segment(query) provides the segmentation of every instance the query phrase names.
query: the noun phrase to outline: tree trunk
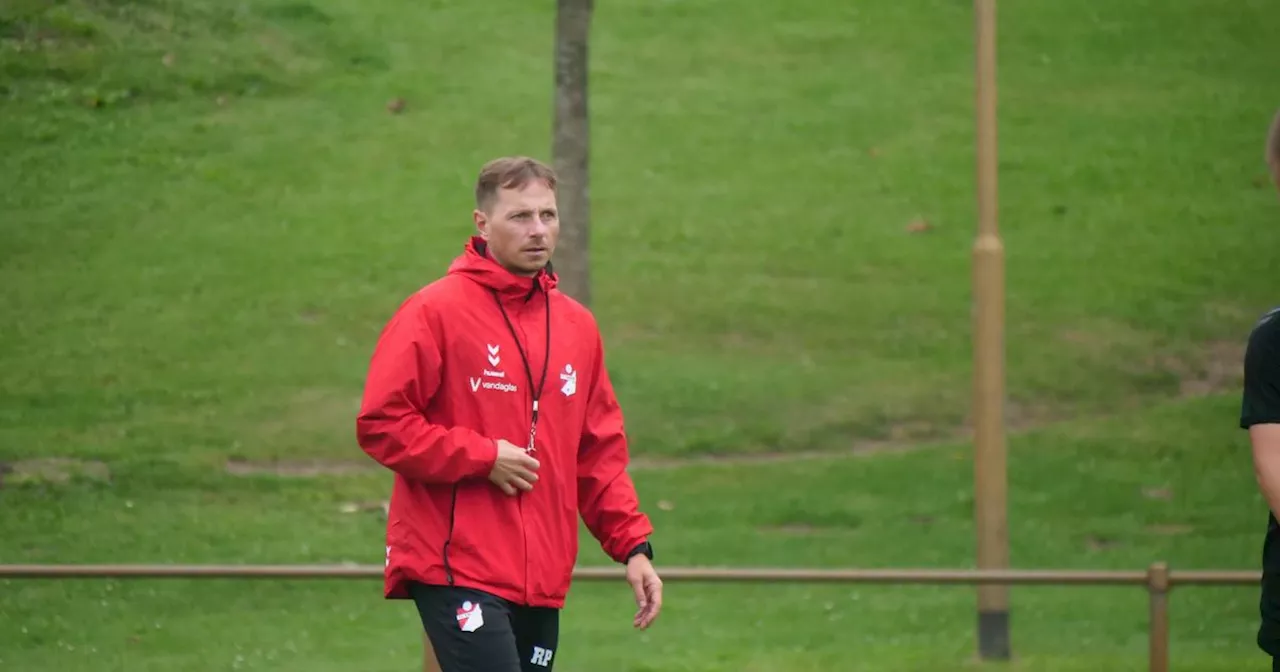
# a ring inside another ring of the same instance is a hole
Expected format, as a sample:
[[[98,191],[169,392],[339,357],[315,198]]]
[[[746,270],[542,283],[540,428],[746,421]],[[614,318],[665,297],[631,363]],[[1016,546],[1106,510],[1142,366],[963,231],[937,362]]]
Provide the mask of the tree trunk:
[[[555,101],[553,139],[553,164],[559,178],[558,199],[561,229],[556,258],[561,290],[586,306],[590,306],[589,249],[589,144],[588,101],[588,38],[594,0],[557,0],[557,14],[555,52]]]

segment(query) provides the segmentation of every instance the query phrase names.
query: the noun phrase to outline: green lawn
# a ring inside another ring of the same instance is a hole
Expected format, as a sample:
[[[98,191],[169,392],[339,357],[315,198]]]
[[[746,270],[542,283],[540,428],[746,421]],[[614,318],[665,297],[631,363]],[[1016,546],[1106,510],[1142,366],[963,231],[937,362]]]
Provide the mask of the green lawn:
[[[353,420],[369,352],[383,323],[403,297],[440,274],[469,234],[469,189],[481,162],[502,153],[549,155],[553,3],[317,0],[12,0],[0,9],[0,462],[17,469],[0,487],[0,562],[380,562],[383,524],[376,512],[342,513],[342,504],[385,498],[388,476],[369,468],[313,478],[229,475],[226,460],[370,464],[355,445]],[[642,495],[657,524],[663,565],[968,566],[973,556],[971,465],[965,438],[971,371],[969,253],[974,227],[971,6],[961,1],[598,2],[592,37],[593,296],[633,439]],[[1000,217],[1008,255],[1008,386],[1011,439],[1010,536],[1015,567],[1142,567],[1159,558],[1181,567],[1254,569],[1265,511],[1236,422],[1239,359],[1246,329],[1273,302],[1280,245],[1276,197],[1265,181],[1261,137],[1272,114],[1280,5],[1265,0],[1079,3],[1032,0],[1000,5]],[[380,601],[377,583],[9,581],[0,600],[0,670],[411,670],[420,648],[412,609]],[[672,584],[662,625],[643,635],[630,631],[626,586],[578,585],[566,617],[557,670],[934,670],[968,666],[973,650],[973,590],[948,587],[743,587]],[[1145,596],[1140,589],[1017,588],[1013,595],[1015,670],[1141,669],[1145,655]],[[1173,600],[1175,670],[1239,670],[1255,666],[1253,589],[1178,589]],[[763,453],[829,454],[813,461],[652,467],[676,458]],[[90,475],[64,484],[24,476],[38,457],[88,460]],[[856,453],[886,443],[920,450]]]
[[[1155,559],[1167,560],[1174,569],[1253,567],[1264,510],[1240,438],[1220,428],[1235,406],[1229,398],[1194,400],[1086,426],[1070,423],[1015,437],[1011,445],[1010,535],[1015,567],[1141,569]],[[383,603],[377,582],[169,581],[5,581],[0,659],[20,670],[182,669],[410,670],[420,654],[414,610],[406,603]],[[927,567],[969,566],[973,551],[969,449],[944,443],[904,453],[774,464],[637,470],[636,475],[659,529],[663,565]],[[566,609],[558,670],[807,670],[930,670],[963,667],[973,654],[973,590],[961,587],[699,585],[671,581],[661,624],[643,634],[630,630],[631,602],[625,584],[578,584]],[[382,474],[301,479],[239,477],[127,465],[105,483],[25,485],[3,490],[8,562],[379,563],[382,520],[379,511],[346,513],[343,505],[379,501],[388,483]],[[1146,597],[1140,587],[1016,587],[1011,592],[1015,670],[1146,669]],[[1252,647],[1254,590],[1229,588],[1176,588],[1171,599],[1173,658],[1178,670],[1241,670],[1258,663]],[[584,563],[606,562],[584,533]]]

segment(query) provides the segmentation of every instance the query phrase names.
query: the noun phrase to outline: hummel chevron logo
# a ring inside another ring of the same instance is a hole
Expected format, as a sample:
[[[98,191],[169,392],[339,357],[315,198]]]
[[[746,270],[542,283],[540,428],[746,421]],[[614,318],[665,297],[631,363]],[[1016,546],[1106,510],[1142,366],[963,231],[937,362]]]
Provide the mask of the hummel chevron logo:
[[[499,346],[490,344],[488,344],[487,347],[489,355],[488,360],[491,366],[497,366],[500,362],[500,357],[498,356],[499,350]]]

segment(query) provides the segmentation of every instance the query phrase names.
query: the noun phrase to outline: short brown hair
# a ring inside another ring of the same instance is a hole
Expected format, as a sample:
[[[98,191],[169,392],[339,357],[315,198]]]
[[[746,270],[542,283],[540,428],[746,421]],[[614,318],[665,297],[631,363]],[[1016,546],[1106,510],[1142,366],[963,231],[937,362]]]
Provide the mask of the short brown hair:
[[[1266,148],[1266,161],[1277,180],[1280,181],[1280,111],[1279,110],[1273,120],[1268,134]]]
[[[486,211],[492,204],[500,188],[514,189],[520,188],[533,181],[543,181],[553,192],[557,185],[557,177],[554,170],[547,164],[526,156],[513,156],[496,158],[486,163],[480,171],[475,188],[476,207]]]

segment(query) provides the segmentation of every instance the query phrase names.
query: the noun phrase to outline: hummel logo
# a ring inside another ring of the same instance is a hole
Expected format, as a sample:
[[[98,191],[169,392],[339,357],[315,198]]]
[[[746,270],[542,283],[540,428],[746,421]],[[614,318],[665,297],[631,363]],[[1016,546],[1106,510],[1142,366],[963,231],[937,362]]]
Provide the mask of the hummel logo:
[[[499,346],[490,344],[488,344],[487,347],[489,355],[488,358],[490,365],[495,367],[499,365],[500,361],[500,357],[498,356],[499,350]]]

